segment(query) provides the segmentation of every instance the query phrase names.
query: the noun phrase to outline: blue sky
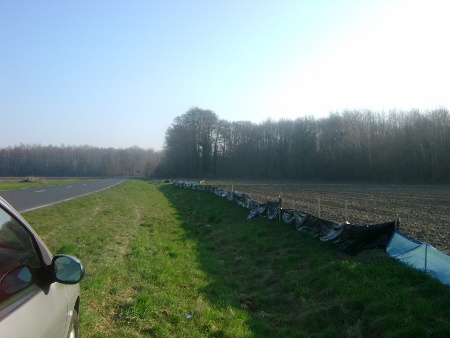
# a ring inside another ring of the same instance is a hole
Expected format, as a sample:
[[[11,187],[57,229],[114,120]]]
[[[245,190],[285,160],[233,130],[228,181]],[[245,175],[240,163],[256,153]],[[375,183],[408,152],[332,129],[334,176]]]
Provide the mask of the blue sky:
[[[449,80],[450,76],[447,16],[450,6],[446,1],[384,0],[292,0],[136,1],[130,0],[24,1],[0,0],[0,115],[1,119],[0,148],[22,144],[33,145],[87,145],[99,147],[127,148],[133,146],[158,150],[163,147],[165,131],[176,118],[195,106],[216,112],[220,118],[230,121],[244,120],[259,123],[269,119],[294,118],[311,115],[324,118],[332,111],[347,109],[396,110],[450,108]]]

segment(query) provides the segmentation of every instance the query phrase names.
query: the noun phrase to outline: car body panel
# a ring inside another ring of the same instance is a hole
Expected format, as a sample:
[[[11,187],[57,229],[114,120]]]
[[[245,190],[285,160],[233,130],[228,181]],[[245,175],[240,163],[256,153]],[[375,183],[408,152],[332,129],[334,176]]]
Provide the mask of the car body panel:
[[[0,323],[0,337],[67,337],[72,311],[75,304],[71,304],[72,308],[69,310],[68,298],[67,297],[66,288],[78,289],[78,285],[67,286],[59,283],[52,283],[47,290],[38,290],[32,297],[8,314]],[[73,296],[73,289],[71,293]]]
[[[11,217],[21,226],[26,229],[33,241],[41,265],[34,273],[33,283],[20,291],[16,292],[0,304],[0,338],[7,337],[67,337],[70,329],[70,325],[74,309],[79,312],[80,292],[79,284],[66,285],[55,281],[54,271],[56,268],[52,263],[53,256],[43,241],[19,213],[14,210],[5,200],[0,197],[0,204],[2,215],[6,212]],[[81,264],[81,280],[84,274],[84,269]],[[6,288],[3,295],[9,295]],[[7,274],[3,273],[2,279]]]

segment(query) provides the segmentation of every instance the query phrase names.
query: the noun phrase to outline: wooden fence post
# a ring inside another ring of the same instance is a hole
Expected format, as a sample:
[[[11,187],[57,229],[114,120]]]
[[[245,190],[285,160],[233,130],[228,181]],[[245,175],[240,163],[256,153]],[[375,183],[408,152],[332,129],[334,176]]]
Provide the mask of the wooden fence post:
[[[345,222],[348,223],[348,200],[346,200],[345,203]]]
[[[321,216],[321,208],[320,193],[318,196],[318,218],[322,217]]]
[[[279,222],[281,222],[281,217],[282,207],[282,203],[281,192],[279,195]]]

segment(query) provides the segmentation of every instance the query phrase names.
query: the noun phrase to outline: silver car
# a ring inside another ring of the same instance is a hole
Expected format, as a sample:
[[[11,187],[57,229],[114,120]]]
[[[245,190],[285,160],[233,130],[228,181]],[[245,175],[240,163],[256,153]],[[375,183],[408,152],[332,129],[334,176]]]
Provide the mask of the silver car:
[[[80,289],[78,284],[84,275],[84,269],[82,263],[77,259],[68,255],[52,255],[44,243],[19,213],[12,208],[5,200],[0,197],[0,337],[78,337],[78,315],[80,307]]]

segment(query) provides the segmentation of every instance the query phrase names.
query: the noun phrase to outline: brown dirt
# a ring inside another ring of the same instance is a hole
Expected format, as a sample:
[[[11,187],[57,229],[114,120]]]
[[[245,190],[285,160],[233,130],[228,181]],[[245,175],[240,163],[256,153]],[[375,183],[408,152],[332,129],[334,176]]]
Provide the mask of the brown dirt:
[[[229,181],[213,182],[209,181],[205,183],[246,194],[254,200],[262,202],[267,200],[276,201],[280,195],[285,209],[297,209],[318,217],[338,223],[348,222],[359,225],[375,224],[390,221],[399,218],[399,228],[401,232],[417,240],[430,243],[431,245],[450,255],[450,185],[378,185],[299,183],[281,183],[277,182],[265,183],[233,182]]]

